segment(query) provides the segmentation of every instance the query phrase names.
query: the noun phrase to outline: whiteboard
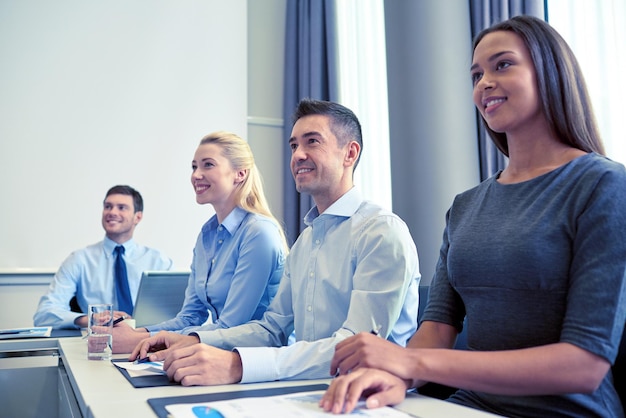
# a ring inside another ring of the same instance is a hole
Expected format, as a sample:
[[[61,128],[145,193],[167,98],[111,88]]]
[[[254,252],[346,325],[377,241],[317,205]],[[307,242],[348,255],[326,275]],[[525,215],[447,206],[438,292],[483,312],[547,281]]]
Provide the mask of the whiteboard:
[[[181,270],[189,267],[196,238],[201,226],[213,213],[212,207],[197,205],[190,181],[192,156],[201,137],[214,130],[229,130],[247,138],[247,65],[246,0],[131,0],[110,0],[99,2],[79,0],[0,0],[0,270],[56,269],[71,251],[101,240],[105,235],[101,225],[102,201],[107,190],[115,184],[128,184],[138,189],[144,199],[144,217],[135,232],[136,242],[163,250]]]

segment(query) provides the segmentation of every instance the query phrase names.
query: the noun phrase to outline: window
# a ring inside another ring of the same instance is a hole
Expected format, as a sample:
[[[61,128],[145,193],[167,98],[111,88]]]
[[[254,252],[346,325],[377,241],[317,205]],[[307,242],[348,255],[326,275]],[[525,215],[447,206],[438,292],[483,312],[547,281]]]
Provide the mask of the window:
[[[362,124],[364,149],[359,165],[355,172],[355,183],[366,199],[371,200],[388,209],[392,208],[389,132],[384,11],[383,0],[365,1],[341,1],[336,3],[337,9],[338,56],[339,102],[354,111]]]
[[[590,1],[586,0],[548,0],[548,21],[566,40],[576,55],[582,69],[593,105],[596,118],[608,157],[626,165],[626,142],[623,138],[626,132],[626,107],[623,101],[626,96],[626,2],[619,0]]]

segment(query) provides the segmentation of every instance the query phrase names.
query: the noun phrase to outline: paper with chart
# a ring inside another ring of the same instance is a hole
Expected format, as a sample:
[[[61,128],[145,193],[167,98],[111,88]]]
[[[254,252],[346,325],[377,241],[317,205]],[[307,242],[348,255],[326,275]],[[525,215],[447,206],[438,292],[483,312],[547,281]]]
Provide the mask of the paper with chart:
[[[115,361],[114,364],[115,366],[126,370],[131,378],[145,376],[163,375],[167,373],[163,369],[163,361],[147,361],[142,363],[130,362]]]
[[[315,391],[267,397],[254,397],[202,403],[171,404],[166,406],[169,415],[175,418],[254,418],[297,417],[301,418],[316,417],[323,417],[327,418],[332,415],[323,411],[318,405],[324,391]],[[364,402],[360,402],[358,406],[350,415],[367,417],[372,416],[379,417],[400,418],[413,417],[413,415],[388,407],[373,409],[365,409]]]

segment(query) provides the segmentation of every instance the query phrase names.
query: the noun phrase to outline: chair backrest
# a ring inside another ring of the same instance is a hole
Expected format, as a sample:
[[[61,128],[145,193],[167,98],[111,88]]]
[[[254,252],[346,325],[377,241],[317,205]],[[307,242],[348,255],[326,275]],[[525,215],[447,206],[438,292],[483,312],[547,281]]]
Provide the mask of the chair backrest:
[[[624,409],[626,409],[626,323],[625,328],[621,341],[617,357],[612,368],[612,372],[614,381],[614,385],[617,392],[619,396]]]
[[[431,382],[430,382],[420,387],[417,391],[419,394],[440,399],[446,399],[456,392],[457,388],[452,387]],[[423,313],[426,307],[428,302],[430,286],[428,285],[419,285],[419,292],[418,322],[421,321]],[[466,341],[465,328],[462,333],[457,336],[457,340],[455,346],[458,349],[467,349]]]
[[[418,319],[418,324],[421,320],[422,316],[428,302],[430,286],[428,285],[419,285],[419,296]],[[457,337],[455,349],[467,350],[467,342],[466,327],[464,326],[462,331]]]
[[[418,317],[418,322],[421,321],[428,299],[430,286],[428,285],[420,285],[419,288],[419,296]]]
[[[73,296],[69,303],[70,309],[72,312],[79,313],[84,313],[78,304],[76,296]]]

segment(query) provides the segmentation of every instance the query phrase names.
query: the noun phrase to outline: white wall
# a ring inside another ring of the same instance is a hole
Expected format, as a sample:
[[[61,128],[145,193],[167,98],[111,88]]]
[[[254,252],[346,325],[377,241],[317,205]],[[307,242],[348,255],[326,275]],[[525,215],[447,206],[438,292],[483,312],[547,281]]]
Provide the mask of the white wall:
[[[164,250],[181,270],[188,268],[194,243],[201,225],[213,213],[210,208],[196,205],[189,179],[191,159],[200,138],[211,131],[225,129],[247,137],[247,2],[243,0],[131,0],[111,0],[104,2],[29,0],[0,0],[0,197],[0,271],[19,269],[54,270],[72,250],[100,240],[104,235],[100,222],[102,200],[107,189],[114,184],[130,184],[141,192],[145,201],[144,219],[136,230],[137,241]]]
[[[191,156],[200,137],[211,130],[231,129],[249,141],[264,179],[266,194],[276,216],[282,220],[282,154],[286,148],[282,134],[284,24],[287,0],[241,1],[207,1],[161,2],[138,0],[108,3],[108,21],[117,38],[142,37],[141,58],[128,59],[142,70],[127,67],[122,71],[134,74],[123,90],[110,81],[92,101],[84,101],[84,110],[63,98],[50,97],[48,91],[76,85],[59,69],[51,72],[45,68],[71,65],[102,67],[105,59],[90,51],[89,58],[98,62],[88,65],[72,55],[72,45],[82,42],[93,44],[87,31],[70,43],[62,42],[39,71],[26,71],[58,38],[73,38],[89,21],[102,32],[107,25],[93,16],[104,7],[63,0],[48,8],[45,0],[31,1],[28,8],[17,0],[0,0],[0,58],[12,57],[16,65],[0,67],[0,172],[5,180],[0,182],[4,205],[0,208],[0,328],[32,325],[32,315],[58,264],[74,249],[102,238],[100,223],[101,203],[105,190],[116,181],[131,183],[141,191],[146,202],[145,217],[136,232],[137,240],[163,249],[186,269],[200,225],[211,215],[210,208],[196,205],[188,178]],[[100,122],[94,129],[89,121],[77,119],[76,133],[65,139],[67,111],[93,114]],[[43,118],[51,111],[61,127],[39,126],[14,121],[20,111],[30,122]],[[72,168],[74,161],[65,154],[80,155],[92,146],[96,149],[80,159],[82,167]],[[134,29],[117,21],[115,11],[127,15],[122,21],[137,21],[140,29]],[[122,114],[122,109],[128,114],[121,129],[110,116]],[[123,167],[129,160],[136,171],[128,181]],[[45,144],[75,141],[71,149]],[[78,21],[62,28],[70,11]],[[35,93],[27,87],[30,80],[39,80]],[[118,38],[119,55],[126,49]],[[138,138],[143,139],[142,145],[132,144]],[[29,103],[14,108],[13,102]],[[141,101],[141,93],[151,100]],[[44,85],[45,80],[59,87]],[[77,189],[76,183],[89,185]]]
[[[18,327],[29,327],[33,325],[33,316],[37,308],[40,297],[46,292],[53,275],[52,273],[45,273],[41,272],[37,273],[31,272],[32,273],[12,274],[0,274],[0,329],[4,329]]]
[[[283,217],[283,156],[288,147],[283,138],[283,125],[282,114],[283,102],[285,25],[286,7],[287,0],[248,0],[248,140],[255,156],[255,160],[264,180],[264,187],[268,201],[274,214],[280,221]]]

